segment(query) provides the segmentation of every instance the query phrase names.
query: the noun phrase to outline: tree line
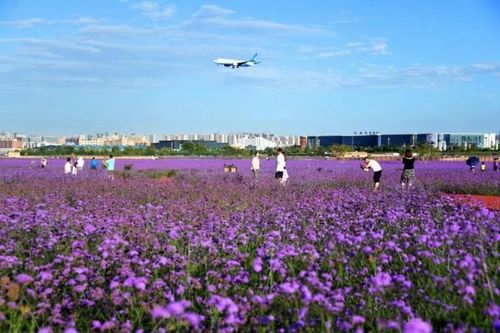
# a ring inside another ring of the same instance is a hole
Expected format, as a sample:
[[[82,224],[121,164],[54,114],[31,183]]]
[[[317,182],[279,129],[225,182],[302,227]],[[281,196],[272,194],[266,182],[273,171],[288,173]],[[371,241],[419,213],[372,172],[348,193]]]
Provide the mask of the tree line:
[[[47,146],[22,150],[21,154],[25,156],[69,156],[73,155],[92,156],[99,156],[111,154],[115,156],[217,156],[240,157],[248,157],[254,155],[257,150],[250,148],[241,149],[229,146],[225,146],[220,148],[210,148],[200,143],[194,142],[185,142],[178,151],[166,147],[158,149],[153,145],[146,146],[102,147],[74,146],[67,145],[55,146]],[[405,147],[384,146],[378,147],[360,147],[354,148],[348,145],[333,145],[329,147],[303,148],[298,146],[286,147],[286,154],[290,156],[329,156],[340,159],[348,157],[355,151],[364,152],[371,154],[382,153],[404,153]],[[456,148],[451,147],[445,152],[441,152],[429,144],[421,143],[410,148],[421,157],[430,159],[444,155],[460,155],[467,154],[488,155],[494,151],[487,149],[472,149],[466,150],[460,147]],[[258,152],[267,155],[274,155],[276,148],[267,148]]]

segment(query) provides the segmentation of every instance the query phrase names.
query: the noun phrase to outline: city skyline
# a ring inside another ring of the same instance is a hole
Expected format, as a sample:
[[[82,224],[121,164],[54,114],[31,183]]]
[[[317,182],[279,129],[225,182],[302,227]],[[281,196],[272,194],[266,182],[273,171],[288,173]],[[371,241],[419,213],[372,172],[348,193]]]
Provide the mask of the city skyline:
[[[412,131],[410,130],[394,132],[386,132],[377,130],[355,131],[350,133],[344,132],[310,133],[311,134],[299,133],[300,134],[292,133],[276,133],[261,131],[240,131],[220,132],[216,131],[196,132],[167,132],[163,131],[157,132],[143,132],[135,131],[127,132],[111,131],[79,133],[72,133],[66,134],[59,132],[42,133],[38,132],[28,132],[13,130],[8,130],[0,128],[0,137],[6,136],[11,137],[26,137],[30,136],[49,137],[59,137],[72,138],[82,136],[96,137],[107,136],[149,136],[153,135],[158,138],[165,137],[181,137],[183,136],[192,138],[197,136],[204,137],[222,135],[245,135],[262,136],[291,137],[324,136],[332,135],[337,136],[387,135],[406,134],[429,133],[436,133],[472,134],[491,133],[500,136],[500,130],[494,131],[481,130],[477,131]]]
[[[452,1],[408,3],[403,6],[398,1],[382,1],[372,4],[361,1],[317,1],[301,3],[255,1],[239,3],[228,1],[203,2],[110,0],[105,2],[95,0],[64,3],[54,0],[8,0],[0,2],[0,118],[7,128],[21,132],[69,135],[73,133],[124,132],[131,133],[194,132],[270,132],[282,135],[352,134],[361,130],[388,133],[426,132],[499,132],[500,114],[500,3],[493,1]],[[257,51],[262,64],[251,68],[218,68],[211,60],[220,57],[249,59]]]

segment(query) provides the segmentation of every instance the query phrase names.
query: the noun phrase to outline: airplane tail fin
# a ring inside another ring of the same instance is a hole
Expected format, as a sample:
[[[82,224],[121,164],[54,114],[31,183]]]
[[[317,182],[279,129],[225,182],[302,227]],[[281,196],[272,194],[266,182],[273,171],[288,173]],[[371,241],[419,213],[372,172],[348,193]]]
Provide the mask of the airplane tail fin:
[[[255,53],[251,59],[252,61],[256,61],[255,60],[258,55],[258,53]]]

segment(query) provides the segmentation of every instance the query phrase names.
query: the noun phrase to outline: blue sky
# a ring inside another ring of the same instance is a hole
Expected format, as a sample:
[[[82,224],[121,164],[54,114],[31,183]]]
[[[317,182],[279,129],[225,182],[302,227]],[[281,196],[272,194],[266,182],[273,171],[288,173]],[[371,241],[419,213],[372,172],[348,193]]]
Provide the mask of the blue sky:
[[[220,132],[249,131],[283,134],[349,134],[355,131],[379,131],[387,133],[441,131],[463,132],[500,131],[500,2],[495,0],[415,1],[228,1],[44,0],[0,0],[0,130],[47,134],[92,133],[110,131],[145,133]],[[254,67],[234,69],[215,66],[212,62],[217,57],[249,59],[256,51],[262,63]]]

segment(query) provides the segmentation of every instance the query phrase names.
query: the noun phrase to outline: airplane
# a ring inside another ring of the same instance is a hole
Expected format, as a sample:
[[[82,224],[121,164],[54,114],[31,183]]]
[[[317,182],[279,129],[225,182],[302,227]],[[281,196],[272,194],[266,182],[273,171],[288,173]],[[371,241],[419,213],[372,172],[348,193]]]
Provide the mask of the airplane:
[[[256,52],[253,57],[249,60],[243,60],[229,59],[219,58],[214,60],[214,63],[218,65],[222,65],[226,67],[238,68],[241,67],[249,67],[260,63],[262,63],[255,60],[258,54]]]

